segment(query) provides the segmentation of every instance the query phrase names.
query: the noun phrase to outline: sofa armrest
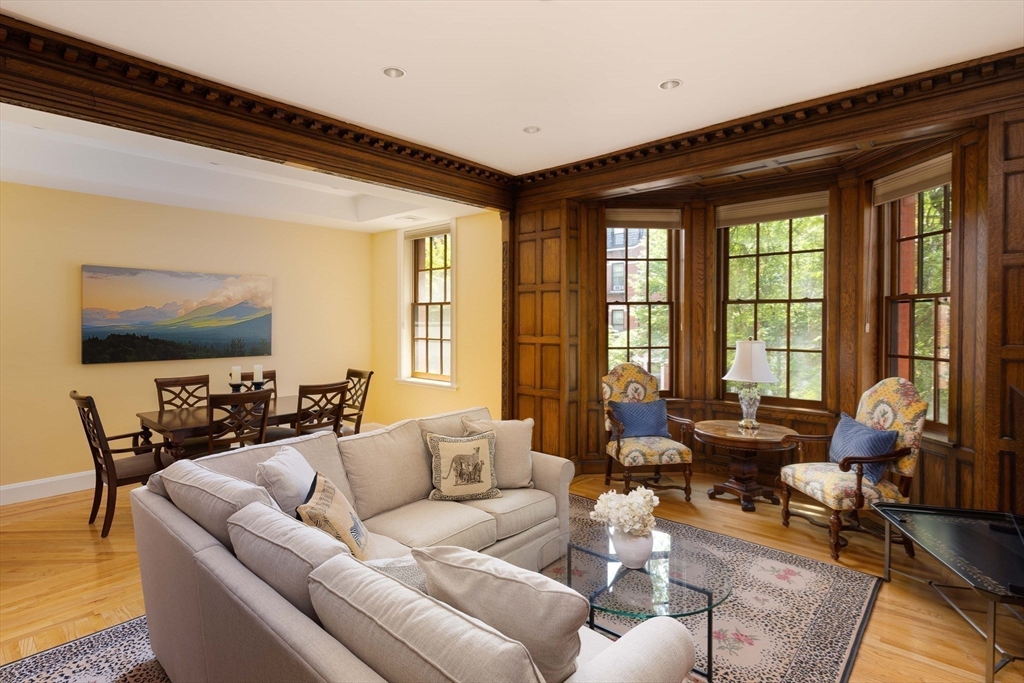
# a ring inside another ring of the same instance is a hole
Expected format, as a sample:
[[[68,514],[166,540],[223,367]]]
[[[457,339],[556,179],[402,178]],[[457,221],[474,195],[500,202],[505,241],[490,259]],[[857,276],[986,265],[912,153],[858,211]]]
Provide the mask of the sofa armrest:
[[[575,467],[570,460],[535,451],[532,451],[532,478],[535,488],[549,493],[556,498],[556,511],[561,534],[569,534],[569,505],[568,492],[569,486],[575,474]]]
[[[695,656],[693,640],[687,628],[674,619],[667,617],[655,617],[639,624],[589,661],[578,662],[577,671],[564,683],[679,683],[685,679],[694,666]]]

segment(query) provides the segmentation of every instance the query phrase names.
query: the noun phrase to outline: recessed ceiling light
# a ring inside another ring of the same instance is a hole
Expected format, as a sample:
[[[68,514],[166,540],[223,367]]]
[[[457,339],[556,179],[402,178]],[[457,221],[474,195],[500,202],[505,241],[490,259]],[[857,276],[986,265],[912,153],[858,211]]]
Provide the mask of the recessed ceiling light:
[[[387,67],[382,70],[382,72],[385,76],[396,79],[404,77],[406,73],[404,69],[397,67]]]
[[[681,81],[677,79],[670,79],[660,83],[658,87],[663,90],[669,90],[674,89],[682,85]]]
[[[395,218],[397,220],[408,221],[419,221],[424,219],[418,216],[400,216]]]
[[[534,134],[540,132],[540,128],[536,126],[528,126],[523,129],[523,133],[524,132],[528,134]]]

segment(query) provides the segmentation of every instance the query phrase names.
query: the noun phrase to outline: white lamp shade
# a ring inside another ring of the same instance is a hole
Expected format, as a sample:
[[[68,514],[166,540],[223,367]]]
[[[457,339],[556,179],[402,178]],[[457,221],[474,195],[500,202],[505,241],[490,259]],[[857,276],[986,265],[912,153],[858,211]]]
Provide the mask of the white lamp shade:
[[[732,366],[723,379],[729,381],[761,383],[777,383],[778,379],[771,370],[768,364],[765,348],[765,342],[760,340],[737,340],[736,345],[736,355]]]

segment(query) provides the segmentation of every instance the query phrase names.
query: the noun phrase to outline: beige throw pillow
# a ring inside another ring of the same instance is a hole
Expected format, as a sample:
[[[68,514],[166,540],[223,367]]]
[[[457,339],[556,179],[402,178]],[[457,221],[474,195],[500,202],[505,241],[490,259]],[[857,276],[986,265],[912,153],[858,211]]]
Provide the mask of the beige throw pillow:
[[[545,683],[524,646],[494,628],[343,554],[329,560],[311,573],[308,582],[312,603],[326,631],[387,681],[426,683],[480,682],[507,683]]]
[[[368,559],[372,552],[370,535],[350,503],[334,484],[320,473],[317,473],[310,495],[304,503],[298,506],[297,511],[300,519],[307,524],[326,532],[338,540],[346,544],[354,556],[360,560]]]
[[[451,546],[412,549],[412,555],[426,576],[427,594],[470,616],[480,620],[526,647],[547,683],[560,683],[573,674],[580,649],[579,630],[589,617],[589,602],[577,592],[541,574],[517,567],[503,560],[465,549]]]
[[[496,437],[494,465],[499,489],[532,488],[532,436],[535,422],[531,417],[525,420],[477,420],[463,416],[462,420],[466,436],[494,431]]]
[[[317,472],[312,468],[301,453],[291,446],[283,446],[276,455],[257,465],[256,484],[265,487],[284,512],[294,516],[298,506],[306,500]]]
[[[468,437],[452,437],[431,433],[427,434],[427,443],[432,459],[432,479],[434,488],[429,495],[429,500],[456,501],[501,497],[494,469],[495,437],[494,431]]]

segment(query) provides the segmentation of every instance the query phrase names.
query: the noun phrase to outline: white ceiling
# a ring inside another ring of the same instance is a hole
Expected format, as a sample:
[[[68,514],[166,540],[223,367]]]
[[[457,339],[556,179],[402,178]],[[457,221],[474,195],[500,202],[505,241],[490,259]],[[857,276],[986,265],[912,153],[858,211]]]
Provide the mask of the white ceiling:
[[[626,2],[513,1],[435,2],[228,1],[3,0],[5,13],[219,81],[455,154],[513,174],[539,170],[800,101],[1024,46],[1024,2],[1013,0],[910,1],[882,0]],[[384,66],[402,66],[409,75],[396,81],[380,74]],[[656,85],[670,77],[685,81],[681,88],[663,92]],[[525,126],[540,126],[540,134],[523,134]]]
[[[477,208],[308,170],[0,103],[0,180],[114,197],[369,232],[424,225],[481,212]]]

